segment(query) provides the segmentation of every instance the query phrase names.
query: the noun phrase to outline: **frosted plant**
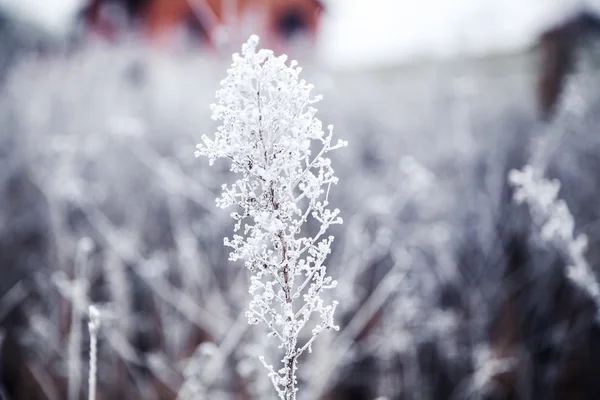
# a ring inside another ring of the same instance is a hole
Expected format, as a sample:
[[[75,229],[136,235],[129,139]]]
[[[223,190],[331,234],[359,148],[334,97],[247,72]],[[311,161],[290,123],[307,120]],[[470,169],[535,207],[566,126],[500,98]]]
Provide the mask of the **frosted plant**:
[[[186,378],[178,394],[178,399],[182,400],[201,399],[208,398],[207,389],[202,375],[206,366],[210,364],[211,360],[218,350],[212,342],[204,342],[198,346],[193,356],[190,360],[189,364],[185,367],[184,374]]]
[[[252,274],[249,292],[253,295],[247,315],[250,324],[265,323],[269,330],[269,336],[277,338],[284,352],[282,368],[276,370],[261,357],[280,399],[289,400],[296,398],[298,357],[306,351],[311,351],[311,344],[321,332],[338,328],[334,323],[333,317],[337,301],[327,306],[321,296],[323,290],[334,288],[337,282],[327,275],[325,262],[334,237],[325,235],[331,225],[343,223],[338,210],[328,209],[329,188],[338,182],[326,153],[347,145],[342,141],[332,144],[332,126],[325,134],[313,106],[321,97],[311,95],[313,86],[298,78],[301,69],[294,60],[286,66],[286,55],[275,57],[272,51],[263,49],[257,51],[258,37],[253,35],[242,47],[242,54],[233,54],[233,63],[217,94],[218,103],[212,105],[213,119],[223,121],[212,140],[203,135],[203,144],[199,144],[195,156],[208,155],[211,165],[217,158],[228,158],[231,163],[231,170],[240,177],[233,185],[222,185],[223,192],[216,204],[222,208],[236,206],[239,210],[230,214],[235,221],[233,239],[225,238],[224,244],[233,249],[230,255],[232,261],[243,259]],[[301,332],[316,313],[322,321],[314,325],[311,336],[302,341]],[[308,220],[315,220],[321,227],[313,234],[304,236]],[[316,155],[312,155],[313,145],[319,146]]]
[[[496,377],[502,374],[510,371],[514,368],[516,360],[513,358],[501,358],[496,354],[486,345],[477,345],[473,352],[474,372],[467,383],[468,384],[467,391],[474,398],[486,398],[486,393],[494,387]],[[467,393],[462,393],[463,396]]]
[[[526,202],[529,206],[534,222],[541,226],[541,236],[543,240],[551,242],[560,250],[567,261],[567,277],[574,283],[590,294],[600,308],[600,288],[593,272],[587,262],[584,254],[587,248],[588,237],[584,234],[574,235],[575,222],[565,201],[557,198],[561,183],[557,179],[552,181],[536,176],[533,166],[527,165],[521,170],[512,170],[509,175],[509,181],[515,188],[514,198],[517,203]]]
[[[89,315],[89,319],[88,326],[90,338],[90,346],[89,369],[89,393],[88,400],[96,400],[97,376],[97,348],[98,330],[100,326],[100,314],[98,309],[91,304],[88,309]]]

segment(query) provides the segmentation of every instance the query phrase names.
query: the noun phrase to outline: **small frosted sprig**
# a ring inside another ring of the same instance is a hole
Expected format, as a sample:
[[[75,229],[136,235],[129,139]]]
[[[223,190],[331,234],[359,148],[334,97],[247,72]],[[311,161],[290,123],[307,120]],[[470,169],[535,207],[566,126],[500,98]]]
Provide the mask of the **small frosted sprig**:
[[[562,253],[567,262],[566,273],[570,280],[590,294],[600,307],[600,287],[593,272],[587,262],[585,257],[588,241],[586,234],[575,235],[575,224],[574,219],[565,201],[558,198],[561,183],[557,180],[549,180],[538,176],[532,166],[527,165],[521,170],[511,170],[508,178],[511,185],[515,188],[514,199],[517,203],[525,203],[529,206],[534,222],[540,226],[540,235],[543,240],[553,243]]]
[[[337,302],[327,306],[321,297],[323,290],[335,288],[337,282],[327,275],[325,262],[331,251],[333,236],[325,236],[330,226],[343,223],[338,209],[329,209],[329,189],[338,182],[327,153],[347,145],[344,141],[333,142],[333,129],[330,125],[325,133],[313,107],[321,98],[312,94],[313,86],[299,78],[301,69],[294,60],[288,64],[286,55],[276,57],[271,50],[257,50],[258,36],[252,36],[242,47],[242,54],[234,54],[232,64],[217,93],[217,103],[212,105],[212,119],[222,121],[213,138],[204,135],[195,156],[207,156],[211,165],[219,158],[230,160],[230,170],[239,177],[232,185],[224,185],[216,205],[222,208],[236,207],[231,216],[235,222],[233,237],[224,239],[224,245],[231,248],[230,261],[243,260],[252,274],[249,291],[253,296],[246,315],[250,324],[264,323],[269,328],[269,336],[277,338],[285,352],[282,369],[276,370],[264,363],[281,400],[296,399],[296,370],[298,357],[311,347],[312,342],[321,332],[338,328],[333,317]],[[299,344],[301,331],[316,313],[322,322],[315,326],[309,340]],[[311,219],[321,226],[313,236],[303,236],[303,227]]]

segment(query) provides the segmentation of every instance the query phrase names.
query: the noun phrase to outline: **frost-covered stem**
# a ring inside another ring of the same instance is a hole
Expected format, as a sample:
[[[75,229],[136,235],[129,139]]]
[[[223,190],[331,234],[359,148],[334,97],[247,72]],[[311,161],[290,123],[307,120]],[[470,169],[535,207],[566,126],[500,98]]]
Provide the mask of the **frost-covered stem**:
[[[287,246],[284,233],[281,229],[278,234],[280,241],[282,252],[282,265],[284,286],[282,288],[286,305],[285,325],[287,325],[284,329],[284,335],[283,339],[285,342],[286,354],[284,360],[286,366],[287,376],[285,395],[286,400],[296,400],[296,387],[295,383],[296,379],[297,353],[296,349],[297,339],[297,333],[293,326],[294,315],[292,301],[292,291],[290,279],[290,267],[287,261]],[[273,202],[274,209],[277,210],[277,204]]]
[[[78,305],[80,300],[85,297],[85,290],[82,286],[82,282],[76,281],[73,287],[73,294],[71,314],[71,324],[68,342],[68,369],[69,373],[68,388],[68,400],[76,400],[80,391],[81,379],[80,359],[81,345],[80,313]]]
[[[82,338],[81,321],[81,314],[85,312],[85,305],[87,301],[87,292],[88,284],[85,280],[87,271],[87,265],[89,253],[92,250],[93,244],[89,238],[83,238],[78,242],[75,263],[75,278],[71,287],[71,322],[68,343],[68,371],[69,375],[68,384],[68,400],[76,400],[79,396],[81,385],[81,342]]]
[[[338,329],[332,320],[337,302],[326,306],[320,296],[323,290],[334,288],[338,283],[326,274],[326,262],[334,236],[324,237],[330,226],[342,223],[338,210],[328,210],[328,196],[331,185],[338,182],[326,153],[347,145],[342,141],[332,145],[332,127],[326,135],[316,115],[316,109],[310,106],[321,99],[311,95],[312,86],[297,78],[301,70],[293,60],[288,67],[285,56],[275,57],[270,50],[255,50],[259,39],[253,35],[242,48],[242,54],[234,54],[233,63],[217,94],[218,104],[212,104],[213,119],[223,121],[213,139],[204,136],[196,154],[208,156],[211,164],[218,158],[231,160],[231,169],[239,178],[233,185],[223,185],[223,193],[216,203],[223,208],[234,206],[239,210],[230,214],[235,221],[233,239],[225,238],[224,243],[233,249],[230,256],[232,262],[242,258],[252,274],[250,292],[253,296],[246,314],[251,324],[263,323],[269,328],[269,337],[277,338],[283,351],[283,368],[276,370],[261,357],[262,362],[281,400],[295,400],[297,391],[297,365],[299,356],[305,351],[311,351],[311,344],[322,331]],[[320,224],[320,229],[310,237],[301,237],[302,227],[310,218]],[[314,314],[320,315],[321,323],[315,326],[310,337],[306,339],[300,333]],[[304,303],[294,312],[294,303],[299,298]],[[314,157],[312,152],[315,143],[318,149]]]
[[[89,387],[88,400],[96,400],[97,374],[97,336],[100,323],[98,309],[92,305],[89,308],[89,318],[88,327],[90,338],[89,370]]]

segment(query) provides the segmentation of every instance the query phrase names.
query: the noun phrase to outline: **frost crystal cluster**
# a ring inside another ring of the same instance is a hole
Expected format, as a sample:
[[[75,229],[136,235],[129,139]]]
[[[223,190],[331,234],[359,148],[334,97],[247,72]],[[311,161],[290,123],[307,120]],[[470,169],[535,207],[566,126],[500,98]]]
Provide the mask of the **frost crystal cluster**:
[[[225,238],[225,245],[232,248],[230,260],[242,259],[252,273],[250,291],[253,296],[247,315],[250,324],[265,323],[269,330],[269,335],[278,339],[284,352],[282,368],[276,370],[263,359],[280,398],[286,400],[296,399],[296,373],[298,357],[306,350],[310,351],[313,340],[323,331],[338,328],[334,323],[333,316],[337,302],[327,306],[321,296],[323,290],[336,287],[336,282],[326,274],[325,262],[334,238],[326,234],[330,225],[343,223],[338,210],[328,208],[328,196],[331,185],[338,182],[326,153],[347,145],[342,140],[332,144],[332,126],[325,133],[312,105],[321,99],[311,94],[313,86],[299,79],[300,68],[295,61],[286,66],[286,55],[276,57],[271,50],[257,50],[258,36],[252,36],[242,47],[242,54],[233,54],[233,63],[217,94],[218,103],[212,105],[212,118],[223,122],[212,139],[204,136],[195,156],[207,155],[211,164],[218,158],[228,158],[231,163],[231,170],[240,178],[231,185],[223,185],[223,192],[217,203],[222,209],[233,205],[237,209],[231,215],[235,222],[233,239]],[[306,222],[316,221],[317,228],[309,235]],[[300,332],[309,325],[313,334],[301,337]],[[313,315],[320,315],[320,321],[310,322]]]

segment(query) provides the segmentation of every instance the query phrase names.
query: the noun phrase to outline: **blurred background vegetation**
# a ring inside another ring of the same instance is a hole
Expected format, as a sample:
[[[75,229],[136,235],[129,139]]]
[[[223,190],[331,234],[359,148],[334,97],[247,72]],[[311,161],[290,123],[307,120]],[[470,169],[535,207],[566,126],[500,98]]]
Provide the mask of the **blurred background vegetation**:
[[[262,45],[301,61],[304,76],[325,97],[318,116],[351,145],[333,156],[340,183],[332,192],[331,203],[342,210],[345,223],[338,228],[328,269],[340,285],[333,295],[341,302],[337,315],[342,331],[321,337],[300,370],[301,399],[600,399],[600,334],[594,301],[565,277],[565,263],[557,249],[542,241],[526,207],[513,204],[506,171],[535,160],[545,176],[561,179],[561,192],[575,218],[576,231],[589,235],[588,262],[596,272],[599,261],[599,80],[600,8],[596,3],[531,1],[444,1],[274,0],[4,0],[0,2],[0,400],[77,399],[87,397],[88,304],[98,304],[102,314],[99,342],[98,399],[208,399],[269,399],[275,396],[257,355],[277,360],[279,350],[255,327],[248,327],[244,314],[248,299],[246,270],[228,261],[222,238],[232,233],[229,213],[214,207],[221,184],[230,179],[226,167],[212,168],[192,156],[197,142],[216,128],[208,109],[232,55],[251,32],[260,34]]]

